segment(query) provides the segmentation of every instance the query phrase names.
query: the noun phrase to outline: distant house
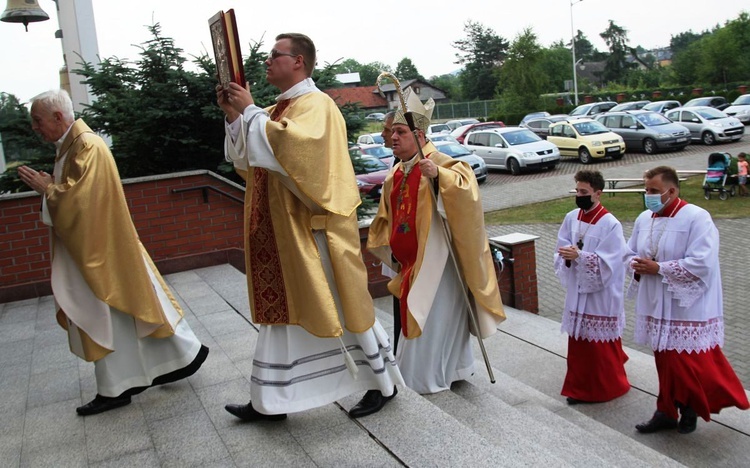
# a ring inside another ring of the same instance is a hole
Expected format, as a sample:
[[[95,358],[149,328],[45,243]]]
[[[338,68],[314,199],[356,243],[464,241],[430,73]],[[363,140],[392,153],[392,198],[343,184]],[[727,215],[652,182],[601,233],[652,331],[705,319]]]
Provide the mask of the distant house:
[[[322,91],[329,95],[339,106],[349,103],[353,103],[358,104],[361,108],[366,110],[373,109],[383,109],[387,107],[387,100],[379,95],[376,86],[367,86],[365,87],[353,87],[333,88]]]
[[[405,80],[400,82],[403,93],[410,89],[419,96],[420,100],[424,102],[431,97],[437,103],[447,100],[446,92],[426,82],[416,79],[412,80]],[[400,102],[394,84],[389,83],[382,86],[382,90],[386,97],[388,110],[400,108]],[[377,93],[377,89],[373,92]]]
[[[607,62],[601,61],[599,62],[583,62],[577,65],[576,70],[579,81],[586,80],[594,86],[599,87],[603,86],[604,83],[602,77]]]
[[[340,82],[345,87],[356,87],[360,84],[361,80],[359,72],[353,72],[355,73],[350,73],[336,74],[335,76],[336,80]]]
[[[671,65],[672,59],[671,47],[664,47],[649,50],[647,51],[640,49],[638,54],[641,59],[645,59],[650,56],[652,56],[658,65],[663,67]],[[637,63],[639,68],[645,68],[642,64],[638,62],[632,54],[627,56],[626,61],[630,63]]]

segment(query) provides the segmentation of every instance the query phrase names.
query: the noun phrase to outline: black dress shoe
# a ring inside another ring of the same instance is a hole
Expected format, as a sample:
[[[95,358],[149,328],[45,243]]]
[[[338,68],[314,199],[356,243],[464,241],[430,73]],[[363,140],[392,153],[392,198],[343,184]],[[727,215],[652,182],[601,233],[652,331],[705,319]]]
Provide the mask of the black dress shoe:
[[[383,408],[385,404],[396,396],[398,388],[394,387],[394,391],[392,395],[388,396],[383,396],[382,392],[378,390],[368,390],[362,399],[354,407],[349,410],[349,415],[353,418],[363,417],[377,412]]]
[[[642,433],[651,433],[667,429],[673,429],[677,427],[677,420],[668,416],[664,413],[657,410],[649,421],[636,425],[635,428]]]
[[[571,397],[567,397],[566,400],[569,405],[588,404],[594,403],[595,402],[591,402],[577,399]]]
[[[682,434],[687,434],[695,431],[697,424],[697,415],[693,409],[686,407],[681,410],[681,417],[678,424],[678,432]]]
[[[225,409],[231,414],[244,421],[252,422],[257,421],[279,421],[287,418],[287,414],[279,414],[269,415],[263,414],[254,409],[250,401],[247,405],[231,404],[225,405]]]
[[[116,397],[107,397],[97,394],[95,398],[90,402],[77,408],[76,411],[79,415],[84,416],[92,415],[104,412],[113,409],[127,405],[131,403],[131,398],[129,395]]]

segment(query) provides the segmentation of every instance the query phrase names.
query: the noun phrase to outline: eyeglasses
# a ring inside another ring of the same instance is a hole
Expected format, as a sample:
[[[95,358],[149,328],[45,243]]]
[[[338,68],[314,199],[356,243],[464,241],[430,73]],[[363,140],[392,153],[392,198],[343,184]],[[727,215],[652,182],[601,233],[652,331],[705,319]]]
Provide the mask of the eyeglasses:
[[[272,50],[269,59],[272,61],[282,56],[296,57],[300,55],[300,54],[285,53],[277,51],[278,50]]]

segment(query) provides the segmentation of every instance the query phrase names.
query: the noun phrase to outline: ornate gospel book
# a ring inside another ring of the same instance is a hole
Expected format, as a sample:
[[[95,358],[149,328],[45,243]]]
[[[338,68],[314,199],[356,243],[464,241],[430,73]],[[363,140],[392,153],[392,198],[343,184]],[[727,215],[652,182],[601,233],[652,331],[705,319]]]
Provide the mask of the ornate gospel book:
[[[219,81],[226,88],[231,81],[239,84],[244,87],[245,83],[244,71],[235,15],[233,8],[225,12],[221,11],[209,19],[209,23],[218,75]]]

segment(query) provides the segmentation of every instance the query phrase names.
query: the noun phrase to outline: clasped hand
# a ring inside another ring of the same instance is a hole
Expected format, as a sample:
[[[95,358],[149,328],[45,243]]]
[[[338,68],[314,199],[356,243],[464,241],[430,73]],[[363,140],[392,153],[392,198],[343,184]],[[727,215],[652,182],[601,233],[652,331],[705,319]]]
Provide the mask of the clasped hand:
[[[27,185],[39,194],[44,194],[48,186],[53,183],[52,177],[44,171],[37,171],[27,166],[20,166],[17,170],[20,179]]]
[[[572,246],[558,248],[558,253],[563,259],[568,260],[576,260],[579,256],[578,247],[570,245]]]
[[[658,263],[652,260],[643,258],[635,257],[631,263],[631,267],[635,273],[640,274],[647,274],[654,275],[658,274],[660,268]]]

